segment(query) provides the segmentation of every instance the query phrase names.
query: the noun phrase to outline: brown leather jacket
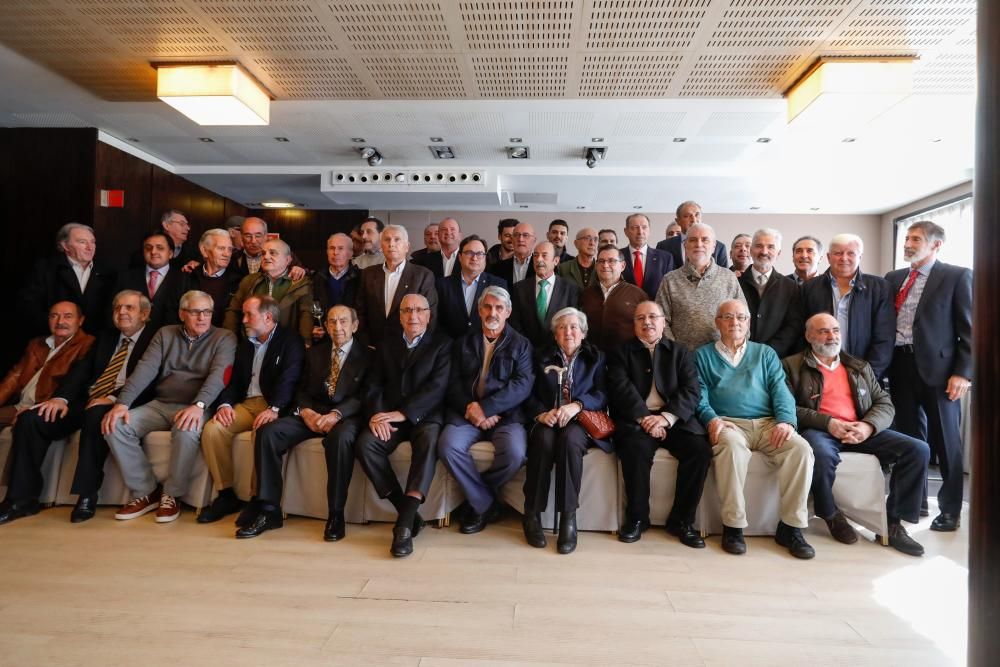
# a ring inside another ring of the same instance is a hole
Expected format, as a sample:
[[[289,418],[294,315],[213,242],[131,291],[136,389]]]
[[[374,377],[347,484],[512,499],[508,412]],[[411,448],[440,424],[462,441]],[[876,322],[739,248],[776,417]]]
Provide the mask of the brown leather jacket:
[[[35,338],[30,341],[22,357],[0,382],[0,405],[5,405],[13,398],[17,398],[24,387],[39,369],[43,367],[35,392],[36,403],[50,399],[58,384],[68,372],[73,364],[87,353],[96,339],[80,330],[46,363],[46,359],[50,351],[44,337]]]

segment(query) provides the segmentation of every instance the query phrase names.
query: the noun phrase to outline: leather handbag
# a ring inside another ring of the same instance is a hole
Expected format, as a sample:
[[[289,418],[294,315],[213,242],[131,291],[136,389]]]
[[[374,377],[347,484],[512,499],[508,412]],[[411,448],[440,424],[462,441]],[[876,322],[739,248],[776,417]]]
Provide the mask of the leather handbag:
[[[606,411],[601,411],[581,410],[577,416],[577,420],[587,432],[589,436],[596,440],[605,440],[613,434],[615,429],[615,425]]]

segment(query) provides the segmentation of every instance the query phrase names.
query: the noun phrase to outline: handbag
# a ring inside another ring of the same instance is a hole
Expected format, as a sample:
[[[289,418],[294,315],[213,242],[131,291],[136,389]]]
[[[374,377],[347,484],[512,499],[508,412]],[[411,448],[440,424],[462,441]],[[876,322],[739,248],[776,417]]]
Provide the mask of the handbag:
[[[615,425],[606,411],[581,410],[577,416],[577,420],[583,427],[591,438],[598,440],[605,440],[613,434],[615,429]]]

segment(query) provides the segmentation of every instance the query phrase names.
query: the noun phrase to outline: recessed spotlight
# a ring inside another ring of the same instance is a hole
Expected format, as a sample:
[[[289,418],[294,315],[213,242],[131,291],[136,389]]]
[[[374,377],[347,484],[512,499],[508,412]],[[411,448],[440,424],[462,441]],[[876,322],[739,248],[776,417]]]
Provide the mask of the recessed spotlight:
[[[584,148],[584,156],[587,168],[594,169],[598,161],[602,160],[606,157],[607,147],[600,147],[593,146]]]
[[[935,138],[930,140],[931,143],[939,143],[943,140],[940,138]]]
[[[367,143],[365,138],[355,137],[350,140],[354,143]]]
[[[760,137],[756,139],[757,144],[758,143],[769,143],[771,142],[771,138],[767,137]]]
[[[510,144],[511,143],[522,143],[522,138],[518,137],[513,137],[509,139]]]
[[[455,155],[453,149],[449,146],[428,146],[435,159],[454,159]]]
[[[811,207],[810,210],[813,211],[818,211],[821,209],[818,207]]]
[[[852,143],[856,142],[856,138],[854,137],[847,137],[843,139],[842,140],[843,143]]]
[[[640,205],[635,205],[637,206],[633,206],[633,209],[637,210],[641,210],[643,207]]]
[[[207,137],[200,137],[199,140],[200,142],[209,143],[213,143],[214,139]]]
[[[605,141],[606,140],[602,137],[592,137],[591,142],[597,143],[601,143]]]
[[[279,142],[286,143],[290,141],[287,137],[275,137],[275,140]]]
[[[287,208],[291,208],[296,207],[294,203],[283,201],[262,201],[260,205],[266,208],[272,208],[276,209]]]
[[[687,137],[674,137],[672,141],[675,143],[683,143],[687,141]]]
[[[444,139],[440,137],[431,137],[428,139],[432,142],[436,143],[440,143],[444,141]]]
[[[529,146],[510,146],[506,148],[507,154],[509,159],[529,159]]]
[[[587,208],[584,206],[576,206],[577,210],[583,210]]]
[[[140,143],[140,140],[137,138],[133,137],[130,137],[126,138],[127,141],[135,143]]]
[[[750,210],[760,210],[761,207],[759,206],[752,206],[751,205]]]

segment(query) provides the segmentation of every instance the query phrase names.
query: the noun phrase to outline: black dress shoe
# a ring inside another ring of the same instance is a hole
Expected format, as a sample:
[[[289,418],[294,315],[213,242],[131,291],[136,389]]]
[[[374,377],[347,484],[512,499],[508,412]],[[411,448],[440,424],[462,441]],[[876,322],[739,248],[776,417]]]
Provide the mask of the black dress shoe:
[[[832,537],[839,542],[845,544],[852,544],[857,542],[858,538],[857,533],[847,520],[843,513],[839,510],[831,517],[824,520],[827,525]]]
[[[699,549],[705,547],[705,542],[699,532],[690,523],[680,522],[675,524],[669,522],[665,524],[665,529],[668,534],[678,537],[680,542],[686,546]]]
[[[5,524],[20,518],[37,514],[41,509],[37,499],[24,500],[11,502],[7,500],[0,504],[0,525]]]
[[[573,552],[577,545],[578,532],[575,511],[573,512],[562,512],[560,519],[559,533],[557,540],[557,551],[561,554],[568,554]]]
[[[626,519],[625,523],[619,528],[618,535],[619,541],[626,543],[633,543],[640,540],[643,532],[648,525],[648,523],[638,519]]]
[[[735,528],[724,525],[721,543],[723,550],[730,554],[739,555],[745,554],[747,550],[742,528]]]
[[[71,513],[70,517],[71,523],[82,523],[94,517],[96,512],[97,500],[97,496],[83,496],[79,496]]]
[[[283,520],[280,510],[270,512],[266,511],[259,511],[246,526],[239,528],[236,532],[236,537],[241,539],[257,537],[266,531],[283,527]]]
[[[790,554],[799,559],[812,559],[815,555],[815,550],[805,541],[800,529],[788,525],[783,522],[779,521],[775,536],[776,543],[787,548]]]
[[[330,516],[325,525],[323,536],[324,540],[330,542],[338,541],[344,538],[346,534],[346,524],[344,518],[343,512],[333,512]]]
[[[921,507],[919,511],[919,516],[922,517],[929,517],[930,513],[929,508],[925,507]]]
[[[960,525],[960,515],[942,512],[932,521],[930,528],[932,530],[942,532],[952,532],[957,530]],[[1,524],[3,519],[0,519]]]
[[[482,531],[486,526],[488,522],[488,512],[480,514],[471,509],[463,516],[460,527],[461,534],[474,534]]]
[[[905,554],[917,557],[924,555],[924,547],[910,537],[906,530],[899,522],[895,523],[890,523],[888,527],[888,545]],[[881,542],[882,537],[876,534],[876,542]]]
[[[524,534],[527,542],[530,546],[537,548],[545,548],[547,543],[543,528],[541,524],[540,514],[536,512],[526,512],[523,517],[522,522]]]
[[[238,512],[242,507],[243,503],[230,491],[229,493],[220,493],[208,507],[202,509],[197,518],[197,523],[204,524],[215,522],[220,520],[226,516]]]
[[[406,527],[394,526],[393,531],[393,539],[390,550],[391,556],[399,558],[411,555],[413,551],[413,537],[411,529]]]
[[[259,511],[259,506],[256,500],[252,500],[245,504],[242,510],[234,522],[237,527],[244,527],[250,524],[254,519]]]

